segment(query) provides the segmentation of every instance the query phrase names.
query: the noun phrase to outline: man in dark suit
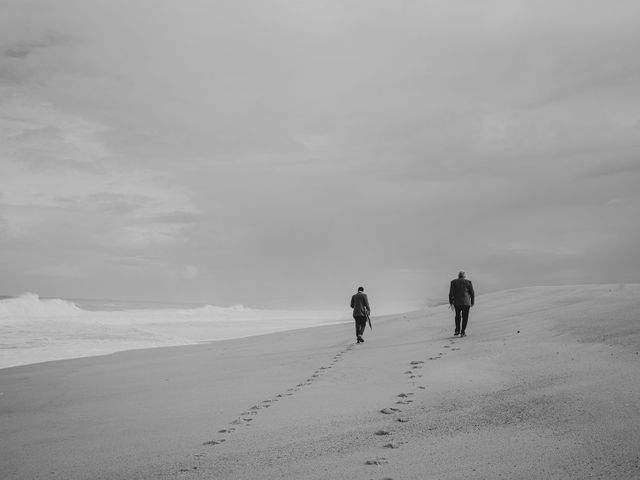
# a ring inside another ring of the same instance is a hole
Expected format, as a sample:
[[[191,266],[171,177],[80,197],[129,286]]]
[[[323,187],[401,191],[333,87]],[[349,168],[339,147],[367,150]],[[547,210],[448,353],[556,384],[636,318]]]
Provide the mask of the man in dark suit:
[[[353,315],[355,322],[357,343],[361,343],[365,341],[362,336],[366,327],[367,319],[370,313],[370,309],[368,299],[363,287],[359,287],[357,293],[352,296],[350,305],[353,310]]]
[[[465,332],[468,321],[470,308],[474,305],[475,296],[473,286],[471,281],[467,279],[464,271],[459,271],[458,278],[451,281],[449,295],[449,303],[455,310],[455,330],[454,335],[466,336]]]

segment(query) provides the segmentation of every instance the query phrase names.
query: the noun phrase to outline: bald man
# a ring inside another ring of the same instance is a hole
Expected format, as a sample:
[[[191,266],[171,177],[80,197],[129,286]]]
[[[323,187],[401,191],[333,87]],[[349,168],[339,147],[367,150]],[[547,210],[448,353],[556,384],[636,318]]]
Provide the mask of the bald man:
[[[471,280],[466,279],[466,275],[464,271],[459,271],[458,278],[451,281],[449,295],[449,303],[455,311],[455,328],[454,335],[466,336],[465,332],[468,321],[470,308],[474,305],[475,295]]]

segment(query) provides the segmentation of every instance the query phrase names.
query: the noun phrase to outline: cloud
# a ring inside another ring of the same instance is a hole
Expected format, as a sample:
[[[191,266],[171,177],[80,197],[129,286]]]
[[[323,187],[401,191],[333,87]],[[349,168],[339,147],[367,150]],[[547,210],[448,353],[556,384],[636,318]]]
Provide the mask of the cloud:
[[[587,171],[579,175],[578,178],[583,179],[596,179],[601,177],[630,174],[632,175],[640,173],[640,162],[635,159],[631,160],[616,161],[612,164],[608,163],[598,165],[591,168]]]
[[[186,265],[182,270],[182,277],[188,280],[193,280],[199,277],[199,270],[197,266],[191,265]]]
[[[623,237],[638,236],[637,228],[624,220],[639,214],[636,167],[640,120],[638,4],[625,0],[603,7],[602,2],[565,0],[543,5],[531,1],[493,0],[486,2],[319,2],[202,1],[158,3],[149,1],[99,0],[90,2],[29,0],[0,6],[0,161],[0,221],[4,234],[0,259],[12,274],[72,264],[111,292],[180,295],[180,281],[192,280],[189,295],[213,295],[233,303],[252,303],[241,295],[290,299],[291,291],[305,290],[311,299],[336,298],[357,279],[390,296],[416,298],[461,268],[478,273],[480,288],[500,288],[525,271],[529,282],[594,279],[597,263],[616,263]]]
[[[147,206],[154,203],[153,197],[146,196],[138,194],[122,194],[110,192],[102,192],[98,193],[91,193],[87,195],[80,195],[59,197],[55,199],[55,204],[63,208],[69,209],[84,210],[98,214],[105,214],[125,215],[132,214],[143,209]]]
[[[111,155],[111,151],[106,145],[102,137],[106,130],[105,126],[78,116],[65,113],[48,104],[36,101],[25,96],[18,90],[0,87],[0,105],[2,109],[0,116],[0,155],[7,161],[26,163],[35,168],[54,170],[61,168],[76,168],[82,170],[93,168],[89,165],[103,160]]]
[[[0,90],[0,102],[3,106],[0,122],[0,151],[5,175],[0,178],[2,193],[0,212],[7,234],[12,238],[35,245],[58,245],[62,251],[69,244],[88,252],[100,248],[111,249],[121,245],[137,249],[154,244],[169,244],[183,241],[186,216],[198,212],[180,185],[170,185],[169,174],[136,165],[133,158],[127,168],[121,167],[119,155],[109,145],[106,137],[107,127],[97,122],[63,111],[51,104],[43,104],[23,93],[6,88]]]
[[[70,278],[77,279],[86,277],[85,273],[80,266],[67,264],[59,264],[55,265],[49,265],[32,269],[25,272],[25,275],[29,276],[44,277],[50,277],[60,279],[68,279]]]
[[[188,224],[192,224],[197,222],[202,219],[202,215],[198,213],[194,212],[182,211],[173,211],[150,218],[150,220],[157,223],[174,224],[179,225]]]

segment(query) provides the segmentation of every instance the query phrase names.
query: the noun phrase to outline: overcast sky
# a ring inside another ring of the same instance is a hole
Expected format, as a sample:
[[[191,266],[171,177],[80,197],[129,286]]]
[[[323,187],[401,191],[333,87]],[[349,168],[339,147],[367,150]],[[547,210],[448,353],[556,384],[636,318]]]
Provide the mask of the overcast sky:
[[[636,0],[423,0],[162,1],[158,0],[1,0],[0,9],[0,294],[11,295],[29,291],[45,296],[187,301],[260,307],[342,307],[359,285],[365,285],[374,309],[411,309],[435,298],[446,299],[449,281],[463,268],[480,293],[521,286],[640,281],[640,3]]]

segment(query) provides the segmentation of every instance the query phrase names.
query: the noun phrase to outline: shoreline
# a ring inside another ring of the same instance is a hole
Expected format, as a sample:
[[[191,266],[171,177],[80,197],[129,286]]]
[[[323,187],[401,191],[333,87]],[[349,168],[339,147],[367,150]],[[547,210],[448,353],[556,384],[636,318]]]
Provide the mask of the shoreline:
[[[633,478],[640,474],[640,457],[635,448],[640,438],[640,414],[636,401],[640,391],[637,370],[640,359],[640,330],[635,312],[640,311],[640,285],[538,289],[483,295],[471,314],[467,338],[452,337],[453,317],[446,307],[375,319],[372,330],[366,329],[364,344],[356,345],[353,325],[346,323],[194,345],[119,352],[111,355],[43,363],[0,370],[0,467],[8,480],[177,479],[200,480],[210,478],[258,479],[275,478],[321,480],[387,478],[407,479],[510,478]]]
[[[339,320],[315,325],[308,325],[292,328],[288,328],[266,332],[262,332],[250,334],[241,334],[233,336],[210,340],[195,341],[188,343],[181,343],[152,346],[138,346],[119,348],[114,350],[106,349],[104,352],[80,354],[40,360],[23,363],[18,363],[6,366],[0,366],[0,371],[7,369],[35,365],[45,364],[51,362],[63,361],[94,357],[101,357],[116,354],[122,352],[164,348],[168,348],[185,347],[232,340],[268,335],[310,328],[317,328],[335,325],[339,325],[352,322],[352,320]]]

